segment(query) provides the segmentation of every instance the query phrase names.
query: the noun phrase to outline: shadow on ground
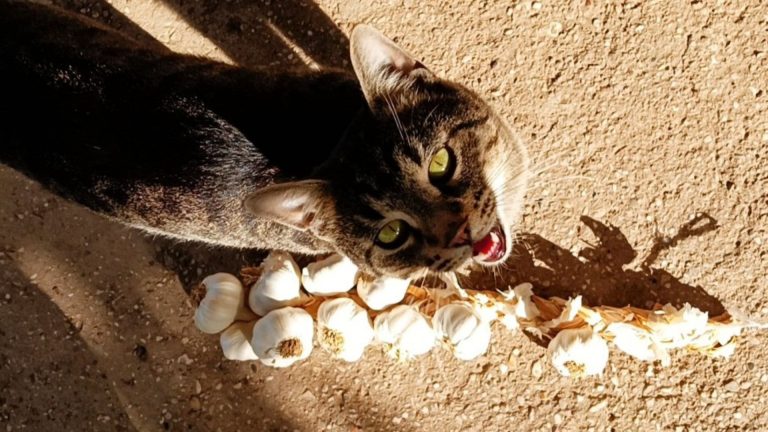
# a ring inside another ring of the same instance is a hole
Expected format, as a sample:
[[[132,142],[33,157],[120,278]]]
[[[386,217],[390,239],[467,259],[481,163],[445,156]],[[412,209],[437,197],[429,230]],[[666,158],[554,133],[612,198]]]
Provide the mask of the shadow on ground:
[[[176,12],[189,24],[215,44],[236,63],[245,66],[277,66],[306,68],[308,62],[323,66],[350,70],[348,38],[314,2],[301,0],[259,0],[255,1],[237,0],[226,1],[196,0],[164,0],[165,4]],[[80,1],[64,0],[53,0],[53,4],[96,20],[116,29],[145,45],[164,50],[168,49],[107,2],[103,0],[88,0],[87,5]]]
[[[348,57],[348,38],[314,2],[305,0],[266,0],[248,1],[238,0],[225,2],[205,0],[162,0],[178,13],[191,25],[211,40],[238,64],[252,66],[270,64],[280,64],[286,66],[307,67],[301,56],[305,55],[317,64],[328,67],[350,68]]]
[[[713,315],[718,315],[725,311],[721,302],[709,294],[701,287],[687,284],[665,270],[653,267],[660,253],[691,237],[704,234],[717,229],[717,222],[707,214],[702,214],[683,224],[674,237],[657,237],[648,255],[640,261],[639,270],[625,268],[636,260],[638,254],[618,227],[607,225],[588,216],[582,216],[581,220],[597,238],[597,242],[583,249],[575,256],[568,250],[536,234],[523,234],[514,249],[511,258],[500,271],[473,273],[470,278],[462,280],[465,287],[478,289],[501,288],[521,282],[531,282],[537,294],[544,296],[558,296],[564,298],[582,295],[586,304],[622,307],[628,305],[643,308],[669,303],[678,307],[688,303]]]

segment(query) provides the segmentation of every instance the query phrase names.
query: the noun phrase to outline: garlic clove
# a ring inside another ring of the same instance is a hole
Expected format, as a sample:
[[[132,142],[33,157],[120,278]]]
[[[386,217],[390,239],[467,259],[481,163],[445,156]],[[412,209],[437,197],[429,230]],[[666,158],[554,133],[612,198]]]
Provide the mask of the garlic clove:
[[[276,367],[287,367],[298,361],[305,359],[309,356],[313,348],[313,341],[314,325],[312,317],[303,309],[292,307],[283,307],[269,312],[255,323],[251,340],[251,344],[260,361],[266,365]]]
[[[374,329],[377,341],[385,345],[385,349],[390,356],[400,360],[408,360],[427,353],[431,350],[435,343],[434,331],[425,317],[415,307],[407,305],[400,305],[377,316],[374,322]]]
[[[561,330],[550,342],[548,348],[553,365],[562,375],[580,377],[591,375],[601,374],[606,367],[609,355],[608,347],[606,341],[590,327],[582,327],[582,328]]]
[[[491,337],[491,331],[490,322],[482,318],[470,305],[463,303],[452,303],[444,306],[437,310],[432,321],[435,335],[437,339],[442,341],[453,353],[455,357],[461,360],[471,360],[487,352]]]
[[[245,306],[246,293],[240,281],[233,275],[226,273],[217,273],[205,278],[201,284],[205,289],[205,295],[196,310],[194,320],[198,329],[205,333],[212,334],[218,333],[229,327],[235,320],[252,320],[257,317]]]
[[[392,277],[384,276],[376,279],[360,278],[356,289],[357,293],[369,308],[377,311],[382,310],[403,300],[410,284],[410,280],[396,278]]]
[[[353,300],[349,298],[338,298],[324,301],[319,307],[317,317],[317,336],[319,345],[336,357],[352,363],[360,359],[365,349],[373,340],[374,332],[367,311],[361,307]]]
[[[251,341],[254,322],[235,322],[220,335],[220,344],[224,355],[227,359],[239,361],[257,360],[258,359],[251,345]]]
[[[350,259],[338,254],[334,254],[322,260],[310,264],[302,270],[301,282],[307,292],[318,295],[329,295],[343,293],[348,291],[354,287],[358,276],[358,268]]]
[[[297,305],[303,300],[300,292],[301,284],[299,268],[289,253],[278,251],[272,251],[265,259],[262,264],[263,271],[260,277],[252,286],[248,296],[249,307],[258,315],[263,316],[269,312],[280,307]]]

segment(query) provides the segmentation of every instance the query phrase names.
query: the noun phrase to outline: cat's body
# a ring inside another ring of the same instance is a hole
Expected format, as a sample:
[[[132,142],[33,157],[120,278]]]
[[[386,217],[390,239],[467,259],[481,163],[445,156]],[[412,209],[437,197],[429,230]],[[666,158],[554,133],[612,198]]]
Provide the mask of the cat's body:
[[[118,33],[56,9],[0,0],[0,161],[23,172],[63,196],[116,219],[155,233],[237,247],[279,249],[308,254],[338,252],[348,256],[369,273],[410,276],[426,268],[440,273],[465,266],[476,255],[493,265],[507,256],[512,232],[520,214],[527,173],[527,159],[524,148],[502,120],[468,89],[439,79],[377,32],[364,28],[352,36],[352,59],[357,76],[340,71],[295,71],[242,68],[144,47]],[[431,174],[439,150],[443,177],[439,181]],[[402,227],[394,238],[392,227]]]
[[[119,33],[39,6],[0,2],[0,154],[3,162],[42,182],[45,186],[92,209],[137,226],[166,235],[238,247],[284,249],[307,253],[328,252],[333,250],[310,236],[275,223],[256,219],[243,208],[243,196],[276,181],[305,179],[327,158],[365,101],[353,75],[335,71],[283,71],[279,75],[268,69],[242,69],[193,57],[144,48]]]

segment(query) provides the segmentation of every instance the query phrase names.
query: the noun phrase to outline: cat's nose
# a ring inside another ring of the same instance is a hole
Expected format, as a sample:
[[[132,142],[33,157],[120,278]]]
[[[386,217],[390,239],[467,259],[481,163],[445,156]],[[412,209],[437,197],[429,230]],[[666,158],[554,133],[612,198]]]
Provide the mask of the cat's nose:
[[[469,224],[468,218],[465,218],[458,226],[453,236],[448,245],[449,248],[455,248],[470,245],[471,243]]]

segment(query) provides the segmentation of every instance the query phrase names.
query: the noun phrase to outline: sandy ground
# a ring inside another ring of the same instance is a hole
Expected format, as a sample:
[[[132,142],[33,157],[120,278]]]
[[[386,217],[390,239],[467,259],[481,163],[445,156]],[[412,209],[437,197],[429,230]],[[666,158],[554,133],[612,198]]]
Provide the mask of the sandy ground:
[[[372,23],[397,40],[437,72],[475,88],[512,122],[527,140],[539,174],[529,194],[523,228],[529,248],[519,247],[497,284],[531,280],[540,294],[583,294],[590,303],[646,306],[656,301],[689,302],[714,313],[734,306],[768,320],[768,252],[768,5],[759,1],[590,2],[355,0],[296,1],[130,0],[62,0],[56,2],[121,29],[146,42],[243,64],[319,64],[348,67],[346,35],[355,23]],[[257,363],[234,363],[221,358],[216,338],[200,334],[192,324],[193,309],[184,290],[208,272],[236,268],[257,256],[150,238],[57,198],[10,169],[0,170],[0,431],[244,430],[396,430],[400,431],[603,430],[768,430],[768,351],[766,334],[748,334],[731,361],[717,361],[683,353],[673,355],[673,366],[663,370],[614,352],[605,376],[577,381],[561,378],[547,363],[545,350],[522,335],[496,331],[490,353],[475,362],[459,363],[440,350],[413,364],[395,364],[373,349],[360,364],[340,364],[317,350],[310,360],[287,370],[268,369]]]

